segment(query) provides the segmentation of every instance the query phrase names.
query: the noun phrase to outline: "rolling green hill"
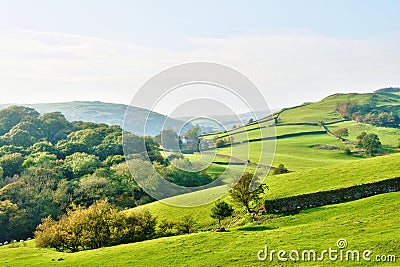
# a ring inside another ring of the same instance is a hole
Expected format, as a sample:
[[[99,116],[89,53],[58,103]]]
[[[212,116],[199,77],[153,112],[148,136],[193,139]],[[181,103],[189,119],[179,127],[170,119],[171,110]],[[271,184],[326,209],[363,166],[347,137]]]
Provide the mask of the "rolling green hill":
[[[336,241],[344,237],[348,242],[348,249],[373,250],[373,262],[376,255],[394,255],[397,259],[397,263],[383,263],[389,266],[397,266],[400,259],[400,228],[398,223],[400,198],[400,192],[392,192],[345,203],[304,210],[295,215],[261,215],[262,223],[254,223],[236,204],[234,216],[225,220],[223,224],[229,228],[228,233],[216,233],[212,231],[216,226],[216,221],[209,216],[213,203],[189,208],[171,206],[158,201],[123,212],[129,213],[138,209],[147,209],[159,219],[169,219],[180,221],[187,215],[192,216],[197,223],[200,233],[164,238],[70,254],[57,252],[53,250],[36,248],[33,241],[0,247],[0,264],[13,266],[25,265],[34,266],[45,265],[76,266],[128,266],[134,265],[153,266],[240,266],[291,265],[294,262],[258,262],[256,253],[266,245],[273,250],[313,249],[317,251],[336,247]],[[275,141],[270,139],[276,134],[276,147],[273,166],[283,164],[292,172],[279,175],[268,175],[265,181],[269,188],[265,196],[266,200],[347,187],[400,176],[400,153],[386,154],[399,151],[400,128],[379,127],[342,118],[336,110],[336,104],[349,101],[361,104],[369,103],[374,109],[400,113],[400,92],[383,90],[369,94],[335,94],[320,101],[282,110],[256,123],[225,132],[205,135],[201,138],[219,140],[231,137],[235,151],[234,156],[243,161],[250,160],[251,163],[270,164],[259,160],[263,145],[272,149],[275,145]],[[354,145],[355,137],[362,131],[378,134],[382,142],[384,155],[367,159]],[[219,194],[227,185],[217,187],[175,197],[168,202],[180,201],[195,203]],[[215,149],[218,155],[206,171],[215,177],[226,169],[224,156],[232,156],[232,149],[228,146]],[[332,136],[331,132],[344,127],[349,129],[348,140],[344,141]],[[310,262],[306,265],[315,266],[327,265],[336,266],[345,264],[326,260],[322,262]],[[346,266],[379,265],[378,262],[367,263],[362,262],[345,262]],[[193,162],[201,157],[197,154],[190,154],[185,156]],[[236,165],[228,170],[232,176],[236,175]],[[344,152],[344,148],[350,148],[354,153],[347,156]],[[228,194],[222,200],[233,203]],[[277,118],[277,125],[273,127],[273,118]],[[248,170],[255,171],[254,167],[247,166]],[[322,127],[321,122],[325,123],[327,131]]]
[[[360,159],[353,161],[345,162],[333,165],[278,175],[269,175],[265,182],[269,188],[266,195],[266,199],[271,199],[291,196],[346,187],[361,184],[373,182],[395,177],[400,177],[400,170],[398,167],[400,163],[400,154],[396,153],[390,155],[366,159]],[[216,222],[209,215],[212,205],[211,204],[190,208],[185,208],[168,205],[158,201],[134,209],[146,208],[162,219],[179,219],[187,215],[192,215],[199,224],[201,228],[207,229],[211,229],[216,226]],[[219,190],[218,187],[175,197],[178,200],[182,200],[181,202],[195,201],[212,194]],[[231,219],[230,224],[236,224],[237,220]],[[229,196],[225,196],[226,200],[231,202]]]
[[[342,251],[352,250],[372,250],[371,262],[359,261],[329,261],[327,256],[323,262],[315,261],[299,262],[308,266],[339,266],[381,265],[375,261],[377,255],[394,255],[397,262],[385,262],[381,266],[398,266],[400,254],[400,225],[398,224],[400,199],[400,192],[395,192],[371,197],[351,202],[310,209],[296,215],[277,218],[269,220],[262,225],[250,225],[233,229],[226,233],[204,232],[180,236],[163,238],[136,243],[74,253],[62,253],[49,249],[43,249],[35,248],[33,241],[26,242],[25,246],[21,243],[0,247],[0,264],[6,266],[150,266],[276,266],[284,264],[275,257],[273,262],[262,262],[257,259],[257,253],[267,245],[270,250],[284,250],[288,251],[312,249],[319,253],[330,248],[337,249],[336,242],[340,239],[346,239],[348,247]],[[285,265],[295,265],[290,260]]]

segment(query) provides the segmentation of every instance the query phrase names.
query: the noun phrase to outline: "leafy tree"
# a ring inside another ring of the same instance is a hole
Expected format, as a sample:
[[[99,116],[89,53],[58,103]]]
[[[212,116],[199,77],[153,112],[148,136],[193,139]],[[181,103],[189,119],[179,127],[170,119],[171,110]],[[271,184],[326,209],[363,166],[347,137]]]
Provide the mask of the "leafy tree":
[[[356,143],[357,147],[362,148],[363,146],[362,142],[364,138],[367,134],[366,132],[362,132],[356,136]]]
[[[109,166],[115,165],[121,163],[125,161],[125,156],[121,155],[110,155],[112,156],[108,156],[104,161],[104,163],[105,165],[111,167]]]
[[[105,136],[105,132],[104,129],[100,128],[95,128],[97,129],[86,129],[73,132],[68,135],[67,140],[70,142],[79,143],[83,144],[89,148],[91,148],[101,144]]]
[[[61,158],[66,158],[64,157],[69,156],[75,153],[81,152],[82,153],[89,153],[88,148],[85,144],[74,142],[70,142],[66,140],[61,140],[56,144],[56,148],[58,152],[58,156]]]
[[[371,133],[367,134],[366,132],[362,132],[356,137],[357,141],[357,145],[365,150],[365,154],[368,155],[372,156],[376,153],[381,149],[381,143],[379,137],[375,134]]]
[[[47,168],[54,168],[56,164],[56,159],[57,161],[56,155],[47,153],[45,152],[36,152],[38,153],[29,154],[31,155],[27,156],[22,165],[23,168],[26,169],[33,166]]]
[[[155,234],[156,219],[146,210],[130,213],[120,213],[118,209],[110,204],[106,201],[99,201],[86,209],[80,209],[72,211],[68,211],[67,215],[62,216],[57,223],[49,217],[43,220],[42,224],[40,224],[35,232],[35,236],[36,244],[40,247],[50,247],[54,248],[58,251],[67,251],[76,252],[80,250],[95,249],[102,247],[121,244],[141,241],[153,238]]]
[[[0,166],[2,167],[3,171],[3,177],[11,177],[15,175],[20,174],[22,170],[22,166],[24,159],[24,157],[19,153],[15,153],[11,154],[7,154],[1,157],[0,160]]]
[[[164,129],[166,130],[162,130],[154,139],[165,149],[173,151],[179,151],[179,148],[180,142],[178,134],[173,130],[171,129]]]
[[[342,137],[347,137],[349,134],[349,132],[347,128],[340,128],[336,130],[333,133],[334,135],[340,139],[344,138]]]
[[[222,139],[218,139],[215,143],[216,147],[218,148],[222,147],[226,145],[226,142]]]
[[[215,205],[211,210],[211,217],[218,220],[218,228],[221,229],[221,220],[230,216],[233,214],[233,208],[227,203],[223,201],[217,201]]]
[[[277,168],[275,169],[274,170],[274,174],[276,175],[286,173],[290,172],[289,171],[283,164],[279,164]]]
[[[18,239],[24,238],[25,236],[29,235],[29,230],[27,226],[28,225],[27,218],[27,214],[25,210],[19,208],[18,205],[14,204],[8,200],[0,201],[0,240],[5,241],[5,240]]]
[[[157,236],[160,237],[165,237],[177,235],[179,234],[178,223],[177,221],[169,219],[162,219],[162,220],[158,222],[156,228]]]
[[[65,169],[70,173],[72,174],[72,177],[77,178],[87,174],[92,174],[95,170],[101,166],[101,163],[98,157],[84,153],[78,152],[66,157],[64,164]]]
[[[261,194],[263,194],[268,187],[264,184],[260,184],[258,176],[250,173],[246,172],[236,181],[234,186],[230,191],[230,195],[233,200],[239,204],[245,207],[248,213],[252,213],[252,207],[258,205],[261,199]]]
[[[39,141],[28,148],[27,151],[32,154],[39,152],[45,152],[51,154],[58,155],[59,153],[57,149],[53,146],[53,144],[47,141]]]
[[[112,203],[116,197],[116,188],[113,184],[112,181],[104,177],[99,177],[95,175],[85,177],[80,180],[74,192],[74,202],[79,205],[88,206],[92,205],[95,201],[100,200],[109,199]]]
[[[24,155],[26,154],[26,150],[23,147],[11,145],[5,145],[0,147],[0,156],[3,156],[7,154],[11,154],[18,153],[22,155]]]
[[[5,142],[11,145],[18,146],[20,146],[26,148],[30,146],[36,142],[36,140],[28,131],[22,130],[16,127],[11,129],[9,133],[8,133],[2,137]]]
[[[189,187],[195,187],[204,185],[212,182],[212,178],[208,174],[196,171],[195,167],[189,160],[185,158],[186,159],[173,159],[172,164],[166,167],[164,166],[158,166],[157,169],[162,175],[164,178],[172,183],[182,186]]]
[[[146,151],[146,146],[144,138],[137,135],[125,133],[123,137],[123,142],[125,155],[138,154],[140,154]]]
[[[193,217],[189,215],[185,215],[187,216],[182,217],[180,221],[179,223],[178,221],[178,228],[179,232],[185,234],[189,234],[195,232],[197,224]]]
[[[379,151],[381,147],[381,143],[378,136],[375,134],[367,134],[363,139],[362,143],[365,150],[365,153],[372,156]]]
[[[45,136],[48,141],[54,144],[56,144],[59,140],[64,139],[66,138],[69,133],[73,130],[73,127],[71,123],[67,121],[65,117],[59,112],[50,112],[52,113],[47,113],[40,116],[39,119],[42,123],[42,129]]]
[[[196,152],[199,151],[199,137],[201,133],[201,129],[199,126],[195,126],[186,133],[183,135],[185,136],[187,141],[185,145],[187,150],[192,152]]]
[[[0,111],[0,135],[3,135],[9,131],[13,127],[22,121],[27,118],[36,117],[40,116],[38,112],[31,108],[24,107],[18,106],[11,106],[5,109],[1,110]]]

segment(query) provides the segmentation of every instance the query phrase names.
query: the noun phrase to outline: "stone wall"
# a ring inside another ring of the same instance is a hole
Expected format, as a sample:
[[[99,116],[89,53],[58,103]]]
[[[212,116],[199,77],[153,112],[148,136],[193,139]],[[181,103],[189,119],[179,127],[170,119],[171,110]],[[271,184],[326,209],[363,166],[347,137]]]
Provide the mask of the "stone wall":
[[[378,182],[364,184],[338,189],[294,196],[284,198],[280,198],[272,200],[266,200],[264,205],[266,213],[271,213],[292,212],[302,210],[308,208],[317,207],[332,204],[355,200],[379,194],[391,192],[400,191],[400,177],[383,180]]]

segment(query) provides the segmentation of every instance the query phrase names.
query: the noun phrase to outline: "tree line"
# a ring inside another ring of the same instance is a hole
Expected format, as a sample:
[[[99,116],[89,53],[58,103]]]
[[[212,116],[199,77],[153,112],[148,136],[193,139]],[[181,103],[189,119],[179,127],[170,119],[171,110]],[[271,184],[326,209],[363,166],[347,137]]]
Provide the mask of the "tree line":
[[[196,186],[208,183],[213,179],[206,174],[187,172],[175,167],[171,162],[177,160],[184,164],[191,164],[182,159],[168,159],[161,156],[159,143],[149,136],[143,137],[124,132],[119,126],[80,121],[70,122],[59,112],[40,114],[34,109],[17,106],[13,106],[0,111],[0,242],[13,239],[24,239],[32,236],[35,229],[42,219],[49,216],[54,220],[67,213],[67,210],[75,209],[79,207],[86,208],[101,200],[107,199],[109,203],[121,209],[135,207],[153,201],[136,183],[133,175],[149,175],[154,168],[165,175],[171,182],[186,186]],[[129,143],[124,153],[123,142]],[[130,170],[125,162],[130,162]],[[132,175],[131,170],[137,170]]]

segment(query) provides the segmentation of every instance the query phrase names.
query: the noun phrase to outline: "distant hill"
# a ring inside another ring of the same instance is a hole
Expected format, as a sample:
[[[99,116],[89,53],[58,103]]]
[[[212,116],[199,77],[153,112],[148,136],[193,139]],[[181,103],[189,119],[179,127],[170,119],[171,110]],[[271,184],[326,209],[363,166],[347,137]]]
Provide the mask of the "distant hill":
[[[53,103],[31,104],[4,104],[0,105],[0,110],[12,105],[18,105],[33,108],[42,114],[45,113],[59,111],[70,121],[86,121],[98,123],[105,123],[109,125],[116,125],[123,126],[124,122],[124,117],[128,106],[123,104],[106,103],[97,101],[93,102],[87,101],[76,101],[72,102]],[[158,134],[162,128],[164,122],[167,118],[168,126],[177,131],[182,127],[183,121],[175,119],[169,118],[167,116],[154,112],[152,112],[147,121],[146,134],[154,136]],[[139,135],[143,135],[143,122],[145,122],[150,111],[137,107],[131,107],[130,109],[129,124],[124,128],[126,130]]]

